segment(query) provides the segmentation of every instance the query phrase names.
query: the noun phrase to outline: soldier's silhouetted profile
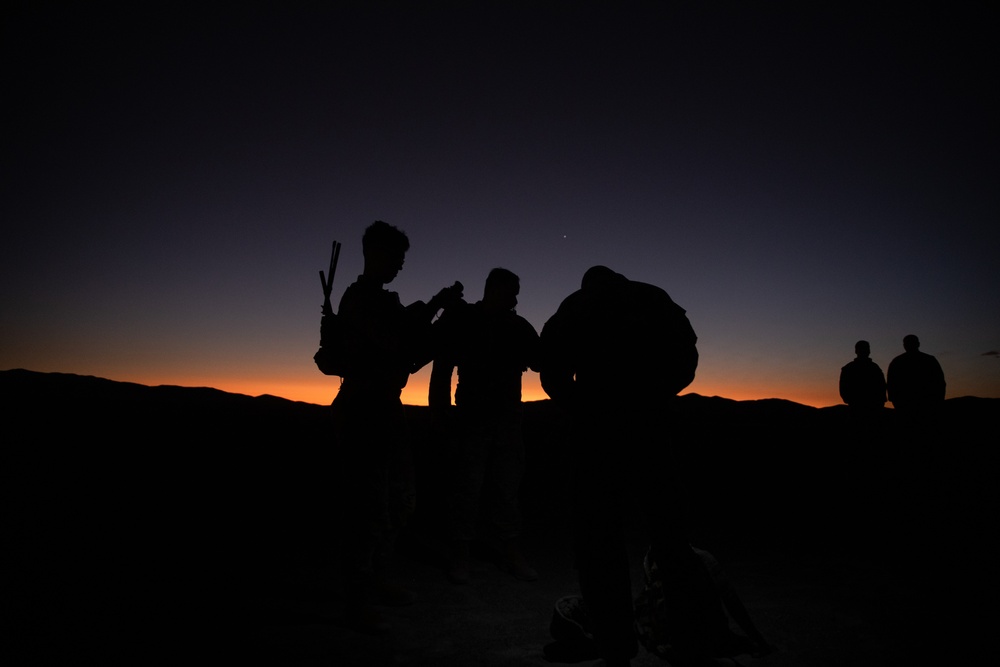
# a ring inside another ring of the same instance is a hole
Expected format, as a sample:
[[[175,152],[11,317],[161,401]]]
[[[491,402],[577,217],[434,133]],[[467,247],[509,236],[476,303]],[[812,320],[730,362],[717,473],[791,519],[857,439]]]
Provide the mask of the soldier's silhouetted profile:
[[[401,604],[412,602],[415,595],[386,583],[384,576],[394,531],[413,513],[415,498],[412,459],[405,440],[401,393],[411,373],[429,360],[428,343],[431,321],[439,309],[461,298],[459,287],[444,288],[426,304],[418,301],[404,308],[397,294],[384,288],[401,270],[410,241],[401,230],[378,220],[367,228],[363,237],[364,269],[358,280],[348,287],[340,302],[338,316],[345,363],[342,386],[333,403],[336,447],[347,452],[352,467],[341,471],[340,483],[347,488],[348,506],[343,508],[344,523],[342,531],[347,622],[364,631],[378,631],[385,625],[370,603]]]
[[[839,384],[840,396],[845,403],[855,409],[868,410],[881,409],[886,401],[886,380],[879,366],[870,359],[870,346],[867,341],[861,340],[855,344],[856,359],[842,367]]]
[[[433,410],[447,409],[451,404],[451,379],[454,368],[458,369],[458,382],[455,395],[457,417],[456,432],[449,438],[452,482],[454,486],[450,511],[452,555],[448,576],[455,583],[469,583],[469,545],[474,538],[479,507],[482,500],[502,549],[502,566],[518,579],[537,580],[537,572],[527,564],[516,541],[520,532],[518,492],[523,471],[525,454],[521,431],[521,376],[529,367],[537,371],[538,335],[532,325],[514,312],[520,287],[518,275],[497,267],[488,274],[482,301],[447,310],[434,325],[437,351],[430,382],[429,403]]]
[[[643,514],[654,560],[677,574],[668,593],[681,611],[672,618],[680,645],[696,652],[708,639],[708,629],[725,622],[718,594],[705,567],[689,546],[676,467],[670,459],[670,411],[675,395],[693,380],[698,359],[695,334],[684,312],[660,287],[630,280],[603,266],[594,266],[585,273],[581,289],[567,297],[545,325],[541,335],[543,354],[541,382],[548,395],[572,414],[576,428],[573,485],[575,551],[581,589],[599,653],[609,665],[627,664],[637,651],[629,567],[621,520],[626,513]]]
[[[917,336],[912,334],[904,337],[903,342],[905,352],[893,359],[889,366],[887,382],[888,397],[896,409],[917,415],[921,410],[935,409],[944,401],[946,388],[945,378],[940,365],[936,358],[919,350],[920,342]]]

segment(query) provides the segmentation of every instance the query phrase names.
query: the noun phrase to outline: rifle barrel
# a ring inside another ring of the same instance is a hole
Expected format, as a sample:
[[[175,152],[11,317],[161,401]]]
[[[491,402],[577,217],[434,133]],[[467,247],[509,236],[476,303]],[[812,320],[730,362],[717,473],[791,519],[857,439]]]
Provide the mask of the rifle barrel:
[[[331,288],[339,259],[339,255],[341,247],[340,243],[334,240],[329,272]]]
[[[331,293],[336,270],[339,259],[339,255],[341,244],[334,240],[332,247],[331,258],[328,271],[329,276],[328,280],[322,269],[319,272],[324,295],[328,300]]]

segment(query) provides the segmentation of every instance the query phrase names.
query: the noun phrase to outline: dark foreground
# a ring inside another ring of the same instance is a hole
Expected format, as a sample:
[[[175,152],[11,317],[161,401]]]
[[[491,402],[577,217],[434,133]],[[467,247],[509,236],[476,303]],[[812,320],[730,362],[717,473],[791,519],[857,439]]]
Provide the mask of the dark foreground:
[[[424,409],[409,410],[418,467],[419,512],[396,552],[397,580],[420,595],[415,605],[384,610],[392,627],[383,637],[364,636],[342,626],[336,566],[338,516],[350,506],[331,485],[332,470],[350,470],[351,456],[329,441],[329,415],[325,408],[264,397],[254,399],[205,389],[153,388],[74,376],[5,371],[0,380],[9,416],[4,426],[5,644],[20,664],[547,665],[542,652],[555,599],[577,592],[569,538],[566,463],[573,450],[558,412],[548,403],[526,405],[525,423],[529,465],[521,496],[526,518],[525,551],[543,577],[535,583],[518,582],[493,566],[485,546],[469,587],[446,583],[439,555],[440,461]],[[781,401],[738,402],[692,396],[683,398],[664,437],[676,450],[692,507],[696,543],[716,554],[762,632],[778,650],[762,658],[736,656],[741,665],[977,664],[991,659],[997,624],[997,511],[995,435],[999,400],[951,399],[935,428],[903,438],[890,410],[872,423],[859,424],[842,408],[813,409]],[[634,588],[641,589],[642,531],[631,525]],[[667,664],[641,649],[634,665]]]

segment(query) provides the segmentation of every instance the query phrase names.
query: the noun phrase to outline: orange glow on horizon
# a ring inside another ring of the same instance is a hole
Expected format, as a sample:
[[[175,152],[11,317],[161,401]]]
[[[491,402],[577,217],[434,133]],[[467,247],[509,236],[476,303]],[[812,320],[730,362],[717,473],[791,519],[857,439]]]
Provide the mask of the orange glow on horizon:
[[[189,376],[180,377],[148,376],[107,378],[125,382],[133,382],[150,386],[169,385],[192,387],[210,387],[226,392],[251,396],[272,395],[289,400],[321,405],[330,405],[339,390],[340,377],[324,376],[316,372],[281,379],[269,378],[216,378]],[[782,389],[696,381],[683,394],[693,393],[708,397],[717,396],[738,401],[777,398],[815,407],[826,407],[839,404],[836,388],[793,386]],[[426,406],[430,369],[426,367],[411,377],[400,395],[405,405]],[[525,374],[522,384],[522,400],[526,402],[545,400],[549,398],[541,387],[538,373],[530,372]],[[456,381],[453,376],[453,392]]]
[[[683,392],[683,394],[692,393],[708,397],[716,396],[737,401],[745,401],[771,399],[779,399],[819,408],[833,406],[841,403],[836,386],[812,386],[790,383],[783,387],[769,387],[746,384],[704,382],[697,380]]]

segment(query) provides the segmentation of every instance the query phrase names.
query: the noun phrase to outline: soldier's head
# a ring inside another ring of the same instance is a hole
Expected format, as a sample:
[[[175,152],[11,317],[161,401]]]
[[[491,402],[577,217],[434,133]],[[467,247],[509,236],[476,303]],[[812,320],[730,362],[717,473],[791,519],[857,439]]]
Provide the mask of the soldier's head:
[[[919,350],[920,344],[918,337],[915,335],[911,334],[904,337],[903,342],[904,349],[908,352],[914,352]]]
[[[858,358],[868,358],[870,355],[870,346],[868,341],[862,340],[858,340],[855,345],[855,352]]]
[[[498,267],[491,270],[486,280],[484,291],[483,304],[502,310],[513,310],[517,304],[517,297],[519,293],[519,277],[509,270]]]
[[[379,281],[384,284],[391,282],[402,268],[405,259],[405,255],[409,248],[409,240],[405,233],[397,228],[382,221],[376,221],[366,229],[362,239],[364,262],[364,274]]]

